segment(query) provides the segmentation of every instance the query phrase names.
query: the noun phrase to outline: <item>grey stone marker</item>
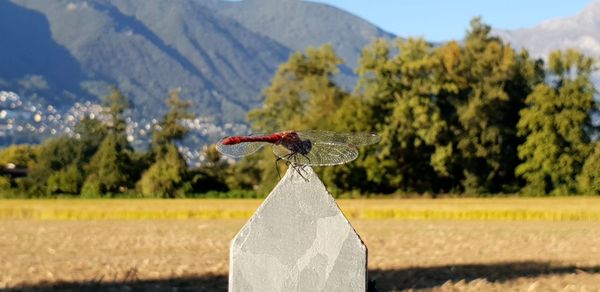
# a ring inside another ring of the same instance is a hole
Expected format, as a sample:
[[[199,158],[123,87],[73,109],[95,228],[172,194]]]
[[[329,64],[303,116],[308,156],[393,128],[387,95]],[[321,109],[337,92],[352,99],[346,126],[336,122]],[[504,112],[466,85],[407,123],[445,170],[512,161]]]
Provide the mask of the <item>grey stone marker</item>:
[[[302,173],[306,180],[290,167],[283,178],[232,241],[230,254],[229,291],[367,291],[367,248],[341,211],[318,177],[310,167],[305,167]]]

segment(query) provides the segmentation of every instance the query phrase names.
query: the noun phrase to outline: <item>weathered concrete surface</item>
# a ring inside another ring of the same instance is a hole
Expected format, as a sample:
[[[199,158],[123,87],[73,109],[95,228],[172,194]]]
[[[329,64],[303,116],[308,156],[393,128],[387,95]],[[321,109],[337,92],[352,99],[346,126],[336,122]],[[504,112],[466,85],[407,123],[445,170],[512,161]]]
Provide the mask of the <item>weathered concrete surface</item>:
[[[306,180],[291,168],[233,240],[230,251],[229,291],[366,291],[367,263],[367,252],[366,247],[339,209],[332,196],[327,192],[326,188],[310,167],[305,167],[302,173]]]

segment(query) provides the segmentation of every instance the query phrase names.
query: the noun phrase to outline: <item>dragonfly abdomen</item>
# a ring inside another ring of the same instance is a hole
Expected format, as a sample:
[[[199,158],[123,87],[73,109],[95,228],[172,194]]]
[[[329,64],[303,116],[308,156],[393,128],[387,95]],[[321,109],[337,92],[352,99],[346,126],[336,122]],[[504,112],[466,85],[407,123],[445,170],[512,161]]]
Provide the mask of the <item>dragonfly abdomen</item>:
[[[234,136],[223,139],[221,143],[224,145],[233,145],[241,143],[250,142],[260,142],[275,143],[281,140],[281,135],[277,134],[272,134],[274,135],[260,136]]]

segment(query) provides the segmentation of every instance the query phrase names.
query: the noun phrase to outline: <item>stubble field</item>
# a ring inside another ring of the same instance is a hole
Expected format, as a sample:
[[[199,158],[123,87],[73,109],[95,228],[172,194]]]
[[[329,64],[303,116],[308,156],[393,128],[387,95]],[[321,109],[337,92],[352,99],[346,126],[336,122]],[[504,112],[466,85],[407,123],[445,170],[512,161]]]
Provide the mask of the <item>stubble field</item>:
[[[600,200],[585,198],[560,199],[455,199],[421,200],[344,200],[339,203],[369,249],[369,277],[377,291],[412,290],[473,291],[600,291],[600,222],[596,217],[600,212]],[[261,201],[247,200],[178,200],[172,201],[136,200],[74,200],[36,201],[0,201],[0,290],[102,290],[125,291],[136,290],[227,291],[228,243]]]

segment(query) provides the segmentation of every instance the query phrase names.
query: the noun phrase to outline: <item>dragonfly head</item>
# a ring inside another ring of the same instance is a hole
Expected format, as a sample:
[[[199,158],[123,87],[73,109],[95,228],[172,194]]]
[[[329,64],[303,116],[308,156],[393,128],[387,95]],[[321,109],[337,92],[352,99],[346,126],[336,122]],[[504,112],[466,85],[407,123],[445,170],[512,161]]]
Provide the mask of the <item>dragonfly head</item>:
[[[300,153],[298,154],[306,155],[311,151],[312,147],[312,142],[309,140],[304,140],[296,144],[298,149],[295,149],[295,152]]]

